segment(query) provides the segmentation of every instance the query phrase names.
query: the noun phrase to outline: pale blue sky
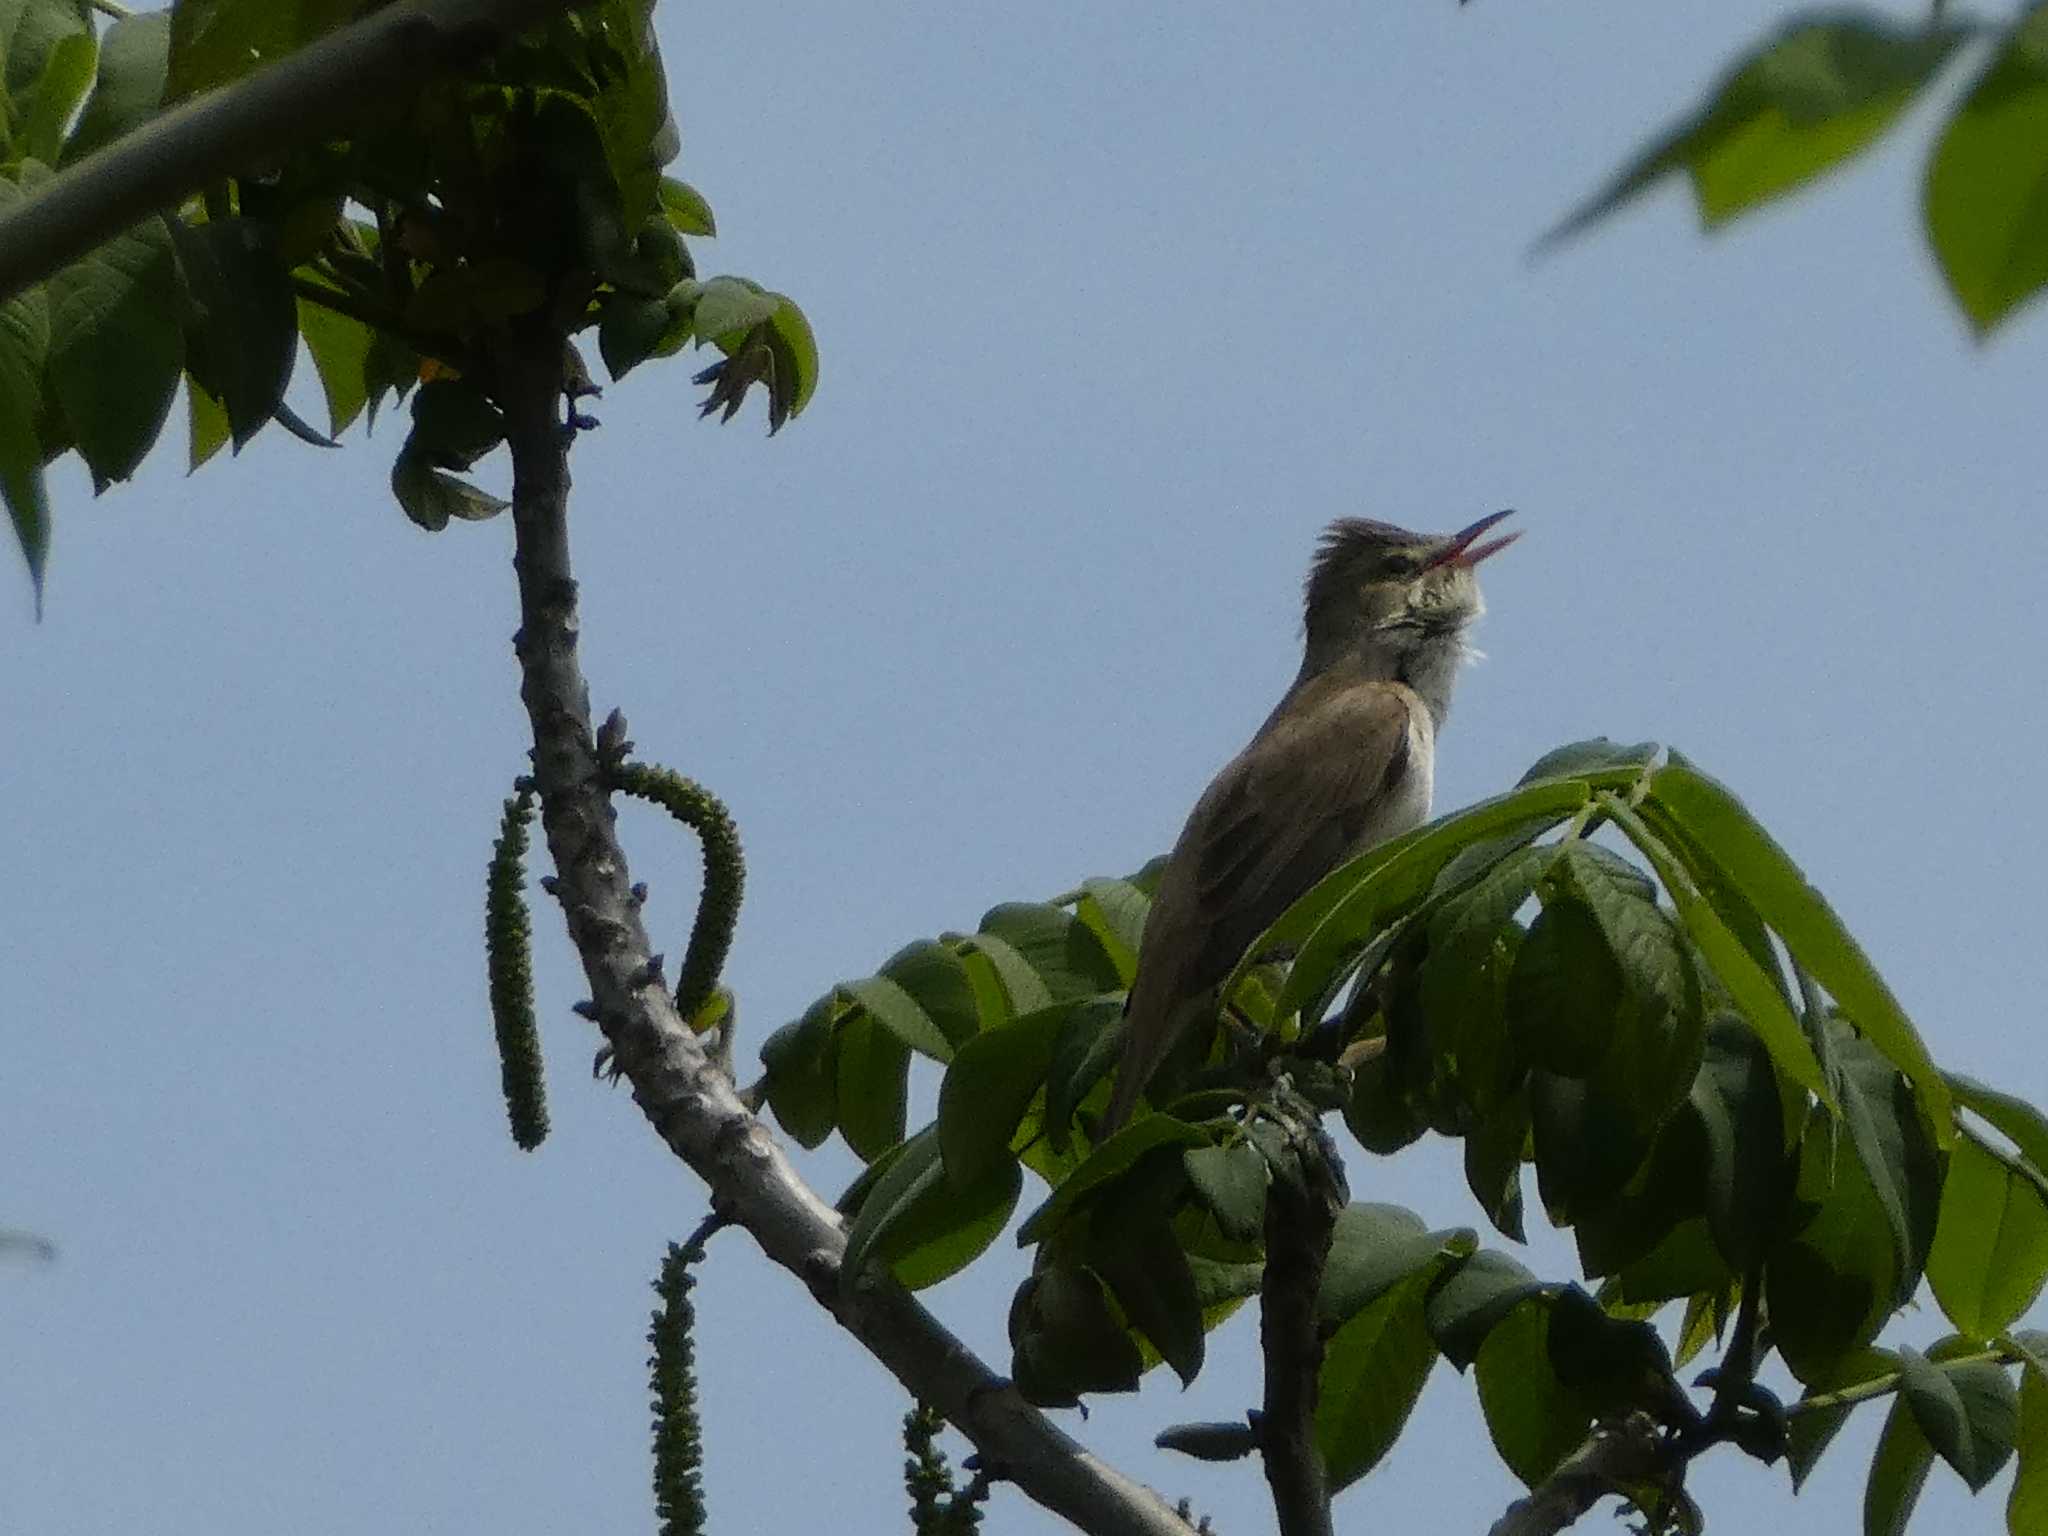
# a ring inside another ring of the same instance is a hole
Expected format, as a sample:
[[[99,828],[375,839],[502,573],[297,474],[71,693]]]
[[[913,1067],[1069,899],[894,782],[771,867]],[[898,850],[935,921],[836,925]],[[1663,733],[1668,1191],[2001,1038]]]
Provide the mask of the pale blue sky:
[[[817,401],[781,438],[696,424],[686,367],[651,368],[610,391],[577,457],[576,540],[596,701],[626,705],[643,752],[703,778],[731,800],[750,851],[750,892],[731,972],[746,1018],[743,1054],[833,980],[866,971],[905,941],[1145,860],[1292,675],[1298,577],[1319,525],[1348,512],[1443,528],[1513,504],[1527,536],[1487,570],[1492,612],[1440,753],[1439,805],[1499,790],[1547,746],[1593,733],[1674,741],[1745,793],[1864,938],[1945,1063],[2048,1102],[2038,1011],[2048,988],[2042,817],[2040,429],[2048,335],[2038,311],[1979,348],[1939,294],[1914,213],[1929,113],[1821,192],[1707,240],[1677,187],[1534,268],[1526,247],[1781,12],[1759,3],[1233,7],[722,6],[660,10],[685,157],[726,232],[698,261],[791,291],[814,319],[825,365]],[[526,730],[516,697],[509,526],[414,530],[388,498],[392,431],[324,455],[276,434],[186,480],[179,444],[97,504],[77,472],[61,477],[46,621],[32,624],[25,580],[2,586],[0,844],[15,875],[1,966],[0,1220],[50,1234],[58,1264],[0,1269],[0,1529],[51,1536],[648,1531],[644,1311],[661,1246],[696,1223],[704,1194],[618,1092],[591,1084],[578,984],[550,909],[537,911],[555,1136],[531,1158],[505,1136],[478,949],[482,863]],[[701,1288],[712,1516],[721,1531],[901,1530],[897,1388],[746,1242],[718,1241]],[[1339,1504],[1340,1529],[1482,1531],[1517,1489],[1484,1440],[1469,1382],[1440,1367],[1393,1458]],[[1249,1315],[1220,1335],[1198,1387],[1103,1401],[1080,1432],[1129,1471],[1194,1500],[1234,1536],[1271,1528],[1256,1469],[1199,1467],[1148,1449],[1167,1421],[1236,1415],[1255,1394]],[[1877,1415],[1864,1410],[1795,1505],[1782,1474],[1720,1453],[1694,1487],[1718,1524],[1796,1517],[1815,1533],[1853,1532]],[[1478,1219],[1443,1145],[1349,1168],[1356,1195],[1412,1203],[1437,1225]],[[696,888],[694,848],[633,809],[628,842],[674,953]],[[1017,1258],[1008,1243],[933,1301],[998,1363]],[[1938,1467],[1920,1520],[1999,1529],[2004,1487],[1973,1501]],[[991,1536],[1051,1529],[1017,1494],[998,1491]],[[803,1165],[835,1190],[853,1167],[837,1149]],[[1565,1250],[1546,1237],[1530,1262],[1562,1274]]]

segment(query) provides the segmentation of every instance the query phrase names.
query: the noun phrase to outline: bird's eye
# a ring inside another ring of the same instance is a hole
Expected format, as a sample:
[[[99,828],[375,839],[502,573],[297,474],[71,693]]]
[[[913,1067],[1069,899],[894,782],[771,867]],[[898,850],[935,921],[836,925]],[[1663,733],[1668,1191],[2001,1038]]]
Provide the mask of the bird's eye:
[[[1418,561],[1412,556],[1401,554],[1390,554],[1383,559],[1383,568],[1387,575],[1398,577],[1413,574],[1418,567]]]

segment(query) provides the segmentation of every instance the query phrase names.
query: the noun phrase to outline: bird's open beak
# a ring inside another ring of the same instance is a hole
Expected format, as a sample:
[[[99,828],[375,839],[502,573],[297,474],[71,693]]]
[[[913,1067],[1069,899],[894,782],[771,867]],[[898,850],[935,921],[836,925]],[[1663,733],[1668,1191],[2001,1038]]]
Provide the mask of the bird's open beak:
[[[1519,537],[1519,530],[1481,544],[1477,542],[1483,534],[1514,513],[1511,508],[1480,519],[1453,535],[1444,547],[1425,564],[1425,571],[1453,562],[1469,567],[1474,566],[1506,547]]]

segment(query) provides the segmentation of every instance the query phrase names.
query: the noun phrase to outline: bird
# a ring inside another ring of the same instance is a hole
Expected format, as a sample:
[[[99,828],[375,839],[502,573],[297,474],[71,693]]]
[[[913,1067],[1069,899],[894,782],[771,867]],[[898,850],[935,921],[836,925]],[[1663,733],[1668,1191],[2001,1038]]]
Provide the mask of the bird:
[[[1476,567],[1519,537],[1517,532],[1484,539],[1512,510],[1489,514],[1451,535],[1426,535],[1365,517],[1339,518],[1322,534],[1304,586],[1304,656],[1294,682],[1245,748],[1217,774],[1195,805],[1158,878],[1126,1004],[1124,1046],[1098,1142],[1122,1127],[1175,1045],[1217,1017],[1217,989],[1258,935],[1324,876],[1358,853],[1419,826],[1431,815],[1436,739],[1447,715],[1456,674],[1473,652],[1466,634],[1483,611]]]

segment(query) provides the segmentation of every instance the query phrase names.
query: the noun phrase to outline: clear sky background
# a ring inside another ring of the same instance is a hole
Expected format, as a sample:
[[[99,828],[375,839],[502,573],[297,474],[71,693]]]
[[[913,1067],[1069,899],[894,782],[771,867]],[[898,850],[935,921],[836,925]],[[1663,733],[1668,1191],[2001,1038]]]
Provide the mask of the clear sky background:
[[[576,458],[575,537],[596,703],[626,705],[641,748],[729,797],[751,858],[734,966],[749,1062],[766,1031],[911,939],[1145,860],[1268,709],[1296,665],[1298,577],[1321,524],[1357,512],[1441,530],[1512,504],[1527,536],[1486,571],[1491,612],[1438,758],[1440,807],[1499,791],[1548,746],[1594,733],[1675,742],[1745,794],[1862,936],[1946,1064],[2047,1102],[2042,569],[2041,436],[2048,330],[2038,309],[1980,348],[1940,293],[1915,212],[1930,111],[1821,191],[1705,240],[1679,187],[1533,267],[1527,247],[1783,13],[1760,3],[1059,7],[667,4],[659,18],[685,154],[725,233],[698,258],[797,295],[820,334],[824,379],[809,413],[770,443],[756,402],[733,428],[697,425],[685,366],[651,367],[610,390]],[[46,621],[32,623],[26,580],[0,585],[0,840],[10,884],[0,962],[0,1221],[53,1237],[57,1264],[0,1268],[0,1530],[50,1536],[649,1531],[643,1330],[660,1251],[701,1217],[705,1194],[618,1091],[588,1080],[595,1032],[566,1011],[581,989],[552,908],[536,908],[555,1135],[530,1158],[506,1137],[479,950],[482,866],[527,730],[516,696],[509,525],[418,532],[390,501],[391,425],[330,455],[275,433],[185,479],[179,426],[135,483],[94,502],[76,466],[61,479]],[[715,1529],[901,1531],[899,1388],[737,1233],[705,1267],[700,1346]],[[1339,1503],[1339,1528],[1482,1532],[1518,1489],[1485,1440],[1470,1382],[1440,1366],[1392,1459]],[[1195,1390],[1157,1380],[1073,1427],[1121,1465],[1249,1536],[1272,1519],[1255,1467],[1203,1468],[1149,1449],[1166,1422],[1237,1415],[1257,1394],[1249,1313],[1223,1331]],[[1880,1410],[1861,1412],[1795,1505],[1784,1476],[1722,1451],[1697,1468],[1693,1489],[1722,1528],[1795,1517],[1814,1533],[1852,1532]],[[1411,1203],[1437,1225],[1479,1220],[1444,1144],[1350,1165],[1355,1195]],[[624,827],[666,948],[679,953],[698,878],[690,841],[633,809]],[[1018,1258],[1008,1243],[931,1298],[999,1367]],[[1938,1466],[1921,1528],[2001,1529],[2004,1485],[1974,1501]],[[1013,1491],[997,1492],[991,1536],[1054,1526]],[[837,1144],[802,1165],[833,1191],[854,1171]],[[1546,1235],[1529,1262],[1564,1274],[1568,1249]],[[1943,1331],[1930,1302],[1898,1336]]]

